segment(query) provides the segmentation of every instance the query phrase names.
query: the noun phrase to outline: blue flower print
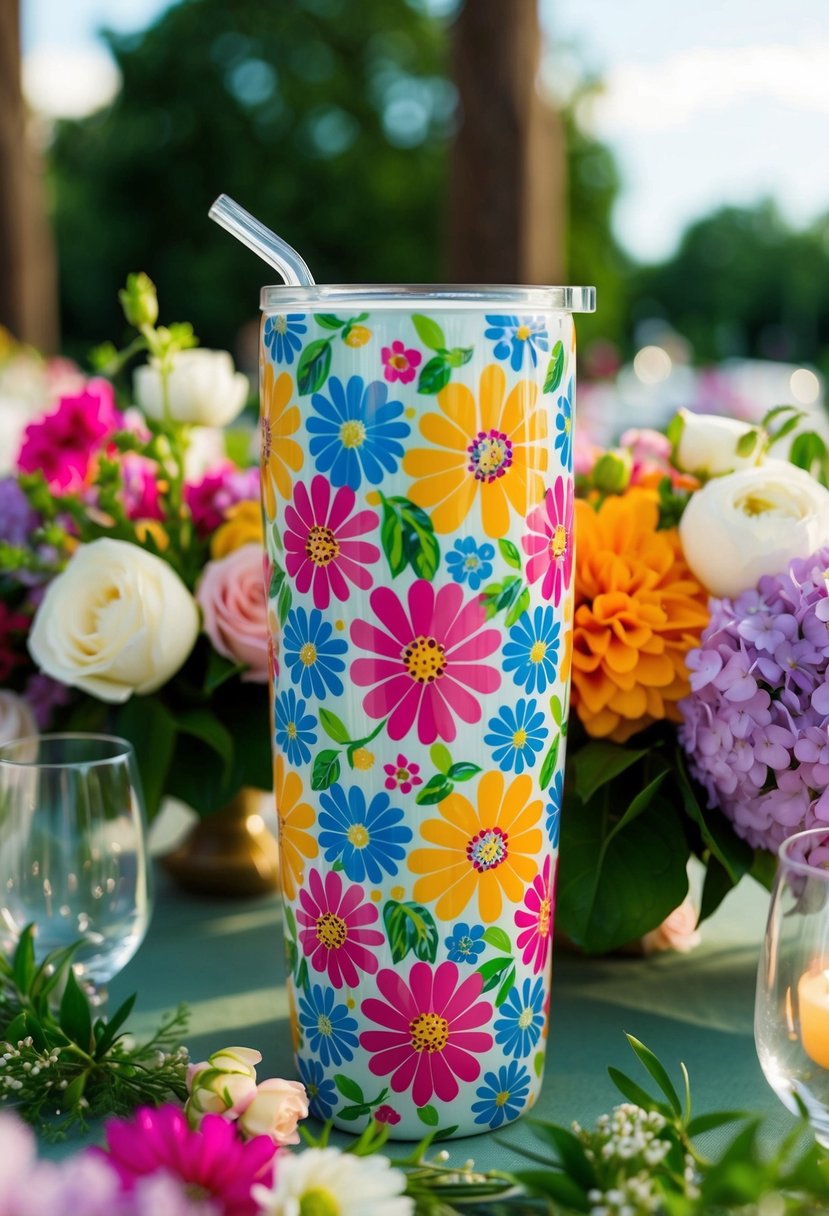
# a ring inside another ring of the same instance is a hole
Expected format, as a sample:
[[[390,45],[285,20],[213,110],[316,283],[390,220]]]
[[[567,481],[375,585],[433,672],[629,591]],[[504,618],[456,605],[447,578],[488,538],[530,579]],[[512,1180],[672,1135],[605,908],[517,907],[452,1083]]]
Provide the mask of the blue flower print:
[[[348,645],[345,639],[334,636],[334,628],[316,607],[309,612],[301,607],[291,611],[285,623],[282,635],[282,655],[295,684],[299,684],[302,696],[323,700],[328,693],[339,697],[343,691],[342,675],[346,665],[341,656],[346,653]]]
[[[290,365],[301,348],[302,342],[301,336],[307,332],[306,317],[302,314],[290,314],[286,315],[268,316],[265,321],[263,335],[263,343],[270,351],[275,363]]]
[[[278,696],[275,705],[275,736],[277,745],[283,752],[291,766],[310,762],[310,749],[317,741],[316,730],[317,720],[313,715],[307,714],[305,701],[298,699],[296,693],[292,688]]]
[[[559,842],[561,813],[563,797],[563,773],[558,770],[548,791],[549,801],[546,806],[546,827],[552,848],[558,847]]]
[[[300,995],[298,1007],[299,1021],[308,1041],[311,1051],[318,1055],[323,1065],[333,1064],[338,1065],[351,1060],[358,1045],[357,1030],[357,1021],[350,1015],[346,1003],[336,1004],[334,988],[313,984],[307,993]]]
[[[333,375],[327,384],[329,397],[319,392],[312,395],[312,407],[317,413],[306,420],[306,428],[311,436],[309,448],[319,472],[330,476],[331,483],[336,487],[347,486],[356,491],[365,477],[370,484],[377,485],[383,480],[384,472],[394,473],[403,454],[402,440],[410,434],[410,426],[401,418],[404,408],[402,401],[388,400],[388,386],[379,380],[366,384],[360,376],[351,376],[346,384]]]
[[[455,541],[453,549],[446,556],[447,569],[454,582],[461,584],[468,583],[471,590],[477,591],[483,582],[491,577],[493,568],[491,559],[495,556],[493,544],[487,543],[477,546],[473,537],[465,537]]]
[[[561,627],[552,605],[536,607],[532,614],[524,613],[510,630],[509,639],[503,649],[503,668],[505,672],[512,672],[514,684],[522,686],[527,693],[543,693],[555,678],[560,642]]]
[[[509,315],[487,315],[486,320],[489,326],[484,333],[485,337],[494,341],[493,355],[500,360],[509,359],[512,370],[518,372],[522,368],[526,353],[529,354],[530,364],[533,369],[537,366],[539,352],[546,352],[548,348],[548,338],[543,318],[525,318]]]
[[[492,748],[493,759],[502,771],[520,773],[533,766],[548,734],[548,730],[544,723],[544,713],[538,710],[536,699],[526,701],[521,697],[514,707],[504,705],[495,716],[488,721],[489,733],[484,736],[484,742]]]
[[[299,1056],[297,1062],[301,1081],[305,1087],[308,1095],[310,1112],[314,1117],[323,1121],[330,1119],[338,1099],[335,1084],[331,1079],[325,1077],[323,1066],[319,1060],[307,1060]]]
[[[448,949],[448,959],[453,962],[458,963],[466,962],[474,964],[485,948],[484,935],[484,929],[482,925],[469,926],[466,922],[458,922],[454,927],[451,934],[445,940],[445,944]]]
[[[566,469],[572,470],[572,433],[573,423],[572,416],[573,380],[572,377],[568,384],[566,392],[558,397],[555,424],[555,435],[554,446],[560,453],[562,462]]]
[[[544,990],[542,976],[535,979],[526,978],[519,992],[518,984],[512,988],[499,1011],[500,1016],[494,1022],[495,1039],[507,1055],[518,1057],[527,1057],[538,1043],[544,1025]]]
[[[346,875],[351,881],[381,883],[386,875],[397,875],[399,862],[405,858],[405,847],[412,839],[412,829],[401,825],[405,811],[391,805],[390,795],[382,790],[367,805],[365,793],[360,786],[344,787],[336,782],[326,791],[320,793],[319,842],[328,863],[341,862]]]
[[[487,1125],[494,1129],[517,1117],[525,1108],[530,1086],[530,1078],[526,1067],[513,1060],[509,1065],[500,1067],[497,1072],[489,1071],[484,1074],[484,1084],[477,1088],[476,1095],[479,1100],[472,1104],[471,1110],[475,1115],[475,1123]]]

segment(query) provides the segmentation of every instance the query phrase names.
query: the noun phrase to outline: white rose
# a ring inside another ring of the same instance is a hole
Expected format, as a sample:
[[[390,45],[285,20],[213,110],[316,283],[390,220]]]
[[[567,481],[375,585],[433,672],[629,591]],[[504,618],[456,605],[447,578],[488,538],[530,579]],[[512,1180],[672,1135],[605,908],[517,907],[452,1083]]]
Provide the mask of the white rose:
[[[64,570],[50,584],[34,618],[28,642],[31,655],[42,670],[62,683],[79,688],[106,702],[124,702],[134,693],[149,693],[159,688],[179,669],[191,651],[199,631],[199,616],[195,601],[183,582],[165,561],[132,543],[104,538],[79,547]]]
[[[249,380],[243,373],[236,371],[230,353],[223,351],[215,351],[197,348],[180,352],[173,356],[171,369],[167,377],[167,394],[170,416],[176,422],[214,427],[223,427],[236,417],[244,405],[249,393]],[[164,400],[158,359],[151,359],[136,369],[133,384],[136,401],[147,417],[157,420],[164,418]]]
[[[762,436],[758,428],[748,423],[717,415],[697,414],[680,408],[676,424],[680,432],[674,448],[674,464],[682,471],[701,477],[711,477],[754,466],[762,459],[763,451]],[[756,441],[745,454],[739,454],[737,449],[741,440],[753,433]]]
[[[31,708],[24,698],[14,692],[6,690],[0,690],[0,744],[28,736],[39,734],[37,723]]]
[[[686,561],[697,578],[715,597],[733,597],[756,585],[762,575],[782,573],[792,559],[807,557],[829,542],[829,492],[806,472],[784,461],[770,460],[759,466],[714,478],[692,495],[678,527]]]

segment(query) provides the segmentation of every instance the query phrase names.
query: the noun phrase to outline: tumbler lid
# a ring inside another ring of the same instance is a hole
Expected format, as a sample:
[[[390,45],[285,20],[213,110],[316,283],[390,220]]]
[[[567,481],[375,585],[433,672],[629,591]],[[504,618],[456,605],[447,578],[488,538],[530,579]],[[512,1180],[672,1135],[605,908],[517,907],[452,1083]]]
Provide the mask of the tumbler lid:
[[[260,297],[262,311],[284,313],[288,308],[300,310],[374,307],[407,309],[416,306],[432,309],[478,309],[490,312],[512,308],[526,312],[564,311],[571,313],[592,313],[596,307],[596,289],[592,286],[551,286],[390,284],[318,285],[310,287],[298,287],[281,284],[262,287]]]

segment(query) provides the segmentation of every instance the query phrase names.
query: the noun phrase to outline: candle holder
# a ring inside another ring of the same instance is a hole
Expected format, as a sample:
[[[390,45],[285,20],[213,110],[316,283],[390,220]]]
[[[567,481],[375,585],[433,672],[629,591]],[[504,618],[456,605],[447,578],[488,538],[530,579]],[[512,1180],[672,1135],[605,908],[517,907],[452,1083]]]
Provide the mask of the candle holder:
[[[820,1146],[829,1149],[829,828],[817,828],[791,835],[781,846],[758,974],[755,1010],[755,1043],[764,1075],[784,1105],[795,1114],[806,1112]]]

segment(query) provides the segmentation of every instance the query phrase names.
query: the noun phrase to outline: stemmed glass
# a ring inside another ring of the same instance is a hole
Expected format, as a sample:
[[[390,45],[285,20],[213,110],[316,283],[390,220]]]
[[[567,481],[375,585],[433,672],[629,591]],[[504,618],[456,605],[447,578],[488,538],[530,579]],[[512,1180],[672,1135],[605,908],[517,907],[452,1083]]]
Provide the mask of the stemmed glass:
[[[7,948],[12,948],[27,924],[35,924],[35,949],[38,960],[54,949],[80,942],[73,964],[76,974],[101,1012],[105,1008],[108,982],[127,964],[144,938],[152,910],[144,807],[134,751],[128,741],[104,735],[74,733],[25,737],[0,746],[0,926]]]
[[[781,845],[757,982],[755,1010],[755,1040],[760,1063],[766,1078],[786,1107],[795,1114],[805,1109],[819,1144],[829,1149],[829,826],[796,833]]]

